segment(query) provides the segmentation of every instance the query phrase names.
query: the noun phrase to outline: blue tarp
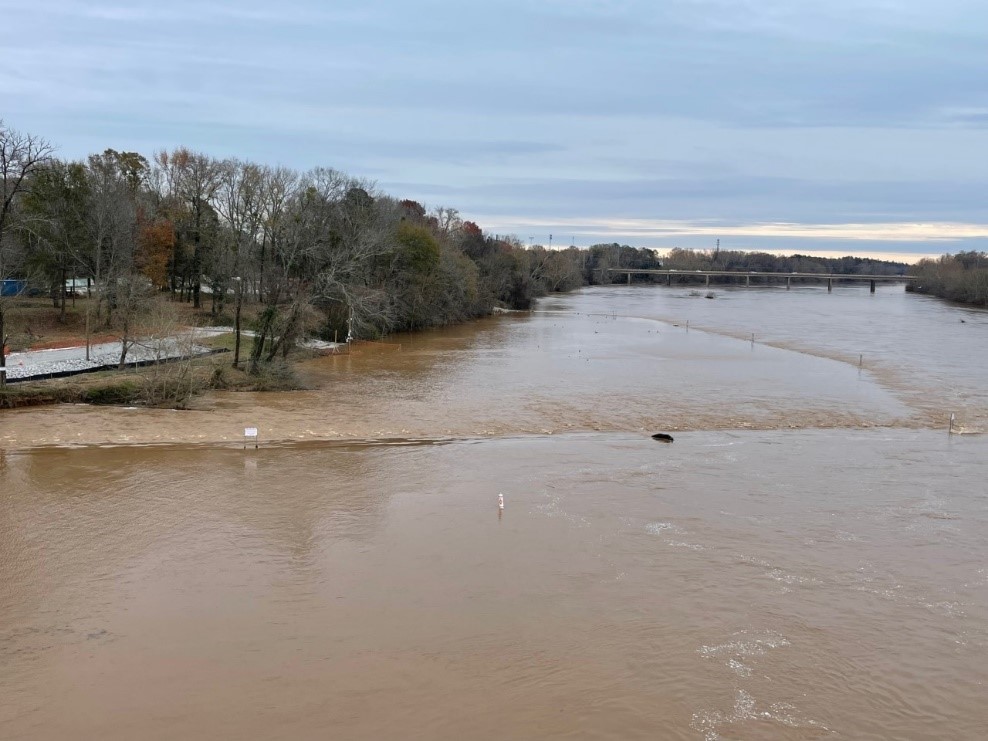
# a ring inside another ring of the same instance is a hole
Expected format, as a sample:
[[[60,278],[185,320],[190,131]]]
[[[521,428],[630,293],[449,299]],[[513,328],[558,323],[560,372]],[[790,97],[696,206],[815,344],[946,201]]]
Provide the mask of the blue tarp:
[[[0,282],[0,296],[15,296],[24,292],[27,287],[27,282],[22,280],[15,280],[7,279]]]

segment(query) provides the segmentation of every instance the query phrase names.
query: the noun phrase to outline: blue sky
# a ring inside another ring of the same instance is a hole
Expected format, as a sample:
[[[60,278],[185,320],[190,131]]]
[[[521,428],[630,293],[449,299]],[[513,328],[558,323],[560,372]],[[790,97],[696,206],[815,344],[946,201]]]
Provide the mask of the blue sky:
[[[145,153],[181,145],[213,154],[297,167],[329,166],[375,181],[383,191],[434,206],[453,206],[489,231],[555,245],[618,241],[645,247],[712,247],[809,252],[916,256],[988,248],[988,4],[980,0],[494,0],[481,4],[436,0],[416,2],[214,1],[0,0],[0,116],[12,127],[48,137],[67,159],[112,147]]]

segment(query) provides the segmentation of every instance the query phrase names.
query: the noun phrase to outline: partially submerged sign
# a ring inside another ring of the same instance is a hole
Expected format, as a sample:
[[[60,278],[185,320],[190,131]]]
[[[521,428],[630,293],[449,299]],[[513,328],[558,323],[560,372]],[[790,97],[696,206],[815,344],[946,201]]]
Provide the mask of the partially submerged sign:
[[[246,449],[248,442],[253,442],[255,449],[258,447],[258,427],[244,427],[244,446]]]

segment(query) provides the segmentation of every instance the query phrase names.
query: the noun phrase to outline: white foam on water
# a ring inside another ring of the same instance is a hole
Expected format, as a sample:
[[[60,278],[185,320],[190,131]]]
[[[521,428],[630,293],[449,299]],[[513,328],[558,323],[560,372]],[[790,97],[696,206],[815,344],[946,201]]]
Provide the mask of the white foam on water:
[[[744,689],[737,689],[733,708],[728,712],[717,710],[702,710],[693,714],[691,724],[692,729],[703,734],[704,741],[716,741],[721,738],[720,731],[723,727],[754,720],[767,721],[791,728],[800,729],[812,729],[828,733],[832,733],[828,727],[817,721],[803,716],[795,706],[789,703],[774,703],[760,709],[754,697]]]
[[[562,496],[554,493],[550,494],[546,489],[542,491],[543,502],[537,503],[535,509],[547,518],[560,518],[580,528],[590,527],[590,522],[586,517],[575,515],[564,510],[561,506],[562,500]]]
[[[787,572],[779,568],[772,568],[768,573],[769,578],[789,586],[816,583],[817,580],[810,578]]]
[[[727,663],[734,673],[746,678],[751,676],[752,672],[752,668],[735,659],[730,659]]]
[[[705,741],[717,741],[724,727],[753,720],[773,722],[792,728],[811,728],[821,731],[830,732],[827,727],[814,720],[802,716],[793,704],[782,702],[759,706],[751,692],[740,686],[736,692],[733,708],[729,711],[705,709],[694,713],[692,717],[691,728],[702,734]],[[790,641],[783,635],[774,631],[752,631],[744,630],[733,633],[730,640],[722,644],[701,646],[697,652],[704,658],[715,658],[728,657],[725,665],[740,681],[753,677],[754,669],[751,661],[743,662],[742,658],[754,659],[766,655],[769,651],[790,646]]]
[[[645,530],[649,533],[654,535],[675,534],[679,535],[686,534],[684,530],[675,524],[667,522],[652,522],[645,525]]]
[[[671,547],[680,548],[696,551],[701,551],[705,549],[703,545],[694,543],[683,542],[675,541],[667,541],[667,545]]]
[[[739,689],[736,694],[734,706],[731,712],[714,711],[704,710],[694,714],[691,723],[691,728],[702,733],[705,741],[715,741],[720,738],[718,728],[754,718],[755,704],[754,698],[745,690]]]
[[[687,534],[687,531],[674,523],[666,522],[654,522],[646,524],[645,529],[647,533],[654,535],[677,535],[682,536]],[[703,551],[705,548],[702,544],[692,543],[680,540],[671,539],[665,541],[667,546],[671,547],[697,551]]]
[[[764,656],[769,650],[791,646],[789,640],[782,635],[771,631],[756,632],[740,631],[732,635],[732,640],[722,644],[712,646],[704,645],[697,650],[704,657],[724,656],[743,657]]]

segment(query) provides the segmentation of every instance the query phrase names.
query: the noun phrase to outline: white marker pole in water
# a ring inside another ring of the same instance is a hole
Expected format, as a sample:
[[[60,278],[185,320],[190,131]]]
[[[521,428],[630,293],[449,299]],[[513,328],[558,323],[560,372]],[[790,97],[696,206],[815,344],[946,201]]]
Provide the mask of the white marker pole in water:
[[[504,500],[503,493],[499,493],[498,498],[498,504],[499,510],[503,510],[504,508]]]
[[[949,418],[948,431],[948,436],[952,435],[952,431],[953,425],[955,421],[955,414],[951,413]]]

